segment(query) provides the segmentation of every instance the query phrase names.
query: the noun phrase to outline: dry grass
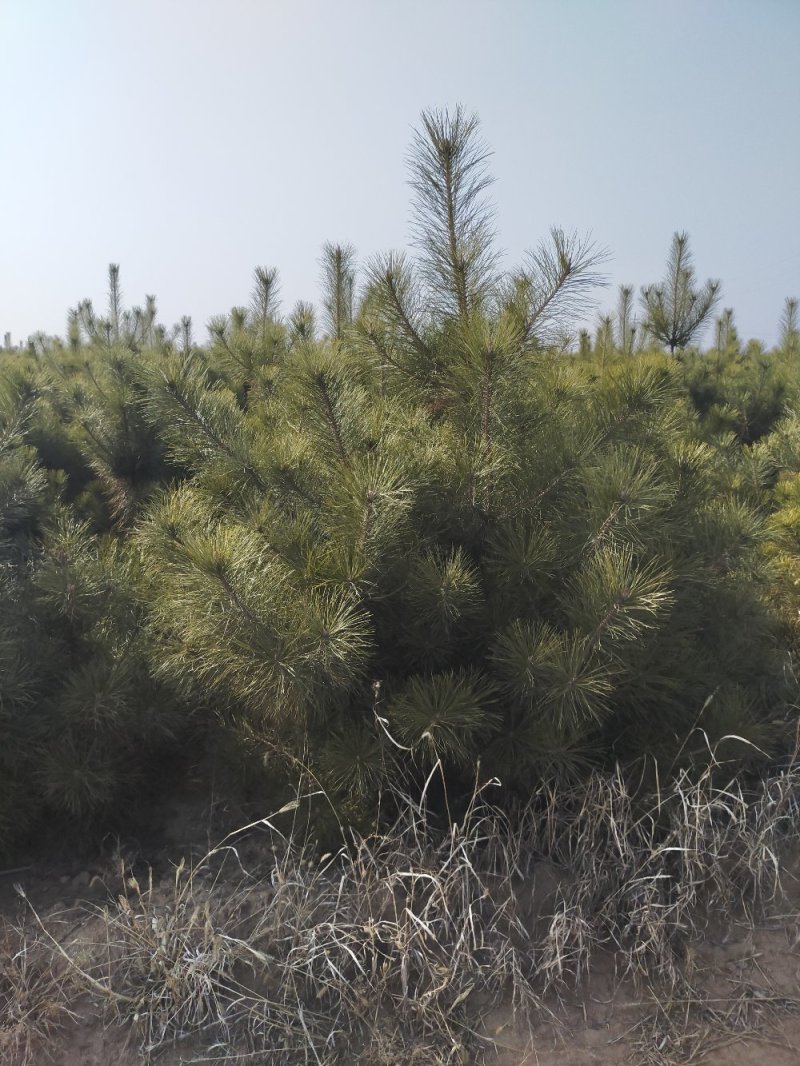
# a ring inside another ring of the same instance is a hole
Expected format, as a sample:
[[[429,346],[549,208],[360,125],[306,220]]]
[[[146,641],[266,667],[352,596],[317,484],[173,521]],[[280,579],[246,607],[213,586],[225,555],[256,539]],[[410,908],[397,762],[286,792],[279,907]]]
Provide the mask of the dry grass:
[[[402,814],[383,835],[350,839],[337,853],[319,857],[311,845],[281,835],[267,818],[233,835],[190,870],[181,863],[170,886],[142,884],[123,869],[123,889],[115,904],[101,910],[104,935],[87,965],[72,964],[88,993],[114,1017],[134,1024],[146,1059],[177,1042],[202,1050],[197,1062],[268,1061],[275,1064],[455,1064],[491,1060],[493,1042],[481,1034],[481,1019],[496,1007],[511,1003],[518,1023],[530,1029],[570,987],[579,987],[598,952],[614,957],[618,977],[654,994],[656,1009],[636,1030],[644,1062],[691,1061],[712,1035],[755,1029],[776,1005],[744,985],[714,1003],[695,988],[691,945],[701,934],[709,914],[723,912],[753,921],[780,893],[782,841],[798,822],[800,772],[792,768],[766,779],[752,795],[736,781],[721,781],[721,767],[713,761],[700,776],[679,775],[644,804],[619,773],[593,776],[581,789],[543,789],[513,818],[488,802],[495,782],[478,789],[464,814],[444,829],[434,830],[425,798],[394,797]],[[258,831],[269,839],[267,868],[243,868],[241,842]],[[20,983],[20,1004],[31,995]]]
[[[680,987],[691,975],[692,960],[685,947],[699,936],[710,915],[744,916],[752,923],[781,892],[781,854],[783,843],[799,819],[800,773],[794,768],[764,780],[754,793],[747,794],[738,779],[720,782],[720,767],[713,760],[700,775],[679,774],[664,791],[658,788],[650,804],[635,800],[622,773],[593,776],[587,785],[570,792],[550,792],[538,797],[526,812],[526,852],[534,857],[543,855],[566,871],[545,943],[545,980],[554,989],[569,981],[574,984],[587,974],[592,954],[601,945],[615,953],[622,977]]]
[[[105,910],[106,944],[91,977],[109,990],[109,1005],[142,1026],[144,1048],[150,1052],[186,1035],[199,1035],[220,1049],[218,1059],[270,1051],[273,1062],[351,1062],[356,1047],[363,1062],[395,1062],[399,1059],[429,1063],[465,1062],[475,1016],[510,995],[524,1016],[537,1005],[530,937],[514,914],[511,880],[498,878],[494,868],[510,861],[501,847],[497,813],[482,805],[478,794],[462,822],[434,840],[424,804],[407,804],[400,820],[382,837],[359,838],[335,854],[318,858],[313,849],[276,836],[273,864],[264,876],[240,871],[234,883],[227,867],[239,857],[231,845],[213,851],[192,871],[179,867],[169,896],[129,878],[115,908]]]
[[[46,942],[18,925],[2,921],[0,925],[0,1061],[8,1066],[33,1066],[54,1044],[59,1029],[73,1016],[67,1004],[71,991],[71,975],[55,964],[51,952]]]
[[[676,989],[664,995],[650,989],[653,1007],[623,1034],[639,1066],[674,1066],[675,1062],[687,1066],[700,1061],[710,1053],[745,1038],[758,1038],[781,1017],[800,1010],[800,999],[783,996],[760,982],[753,982],[743,973],[730,981],[731,989],[710,996],[704,989],[686,984],[679,994]]]

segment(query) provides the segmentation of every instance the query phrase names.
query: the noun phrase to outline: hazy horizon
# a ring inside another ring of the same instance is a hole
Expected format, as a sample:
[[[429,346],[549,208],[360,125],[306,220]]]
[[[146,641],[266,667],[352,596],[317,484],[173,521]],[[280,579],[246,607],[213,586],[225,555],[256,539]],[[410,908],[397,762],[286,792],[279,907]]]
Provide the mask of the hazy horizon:
[[[598,311],[614,307],[618,283],[641,285],[661,279],[673,231],[688,230],[699,279],[721,278],[724,306],[733,306],[740,336],[774,344],[785,296],[800,296],[800,219],[798,211],[800,2],[789,0],[640,3],[629,0],[506,0],[491,7],[471,0],[413,0],[398,6],[367,0],[278,2],[189,0],[101,3],[97,0],[0,0],[0,125],[3,154],[0,188],[5,209],[0,247],[0,330],[19,342],[37,330],[64,335],[67,309],[86,297],[104,309],[108,262],[119,262],[126,307],[154,292],[165,325],[191,314],[198,341],[210,316],[248,302],[255,265],[278,267],[284,312],[301,298],[318,302],[318,257],[324,240],[350,241],[363,262],[378,251],[409,246],[409,201],[404,160],[421,108],[461,105],[481,116],[483,136],[491,147],[500,246],[510,267],[554,225],[588,232],[611,253],[608,288],[599,294]]]

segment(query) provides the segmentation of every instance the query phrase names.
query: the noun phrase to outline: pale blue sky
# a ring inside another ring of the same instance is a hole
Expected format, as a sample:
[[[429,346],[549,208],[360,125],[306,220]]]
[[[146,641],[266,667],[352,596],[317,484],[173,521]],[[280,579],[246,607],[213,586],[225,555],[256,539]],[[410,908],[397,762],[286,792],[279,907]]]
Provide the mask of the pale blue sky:
[[[510,266],[554,224],[589,231],[612,252],[611,281],[640,285],[660,278],[673,230],[689,230],[699,275],[722,278],[725,304],[734,307],[741,334],[773,343],[784,298],[800,291],[800,0],[275,0],[0,0],[0,328],[18,340],[35,330],[63,333],[67,308],[88,295],[104,308],[106,264],[118,261],[128,306],[155,292],[166,324],[191,313],[199,338],[208,317],[247,301],[255,264],[278,266],[285,310],[299,298],[318,299],[317,259],[324,240],[351,240],[363,257],[408,241],[408,196],[403,159],[421,108],[461,103],[480,114],[485,138],[492,145],[500,240]],[[601,296],[601,307],[615,303],[613,288]]]

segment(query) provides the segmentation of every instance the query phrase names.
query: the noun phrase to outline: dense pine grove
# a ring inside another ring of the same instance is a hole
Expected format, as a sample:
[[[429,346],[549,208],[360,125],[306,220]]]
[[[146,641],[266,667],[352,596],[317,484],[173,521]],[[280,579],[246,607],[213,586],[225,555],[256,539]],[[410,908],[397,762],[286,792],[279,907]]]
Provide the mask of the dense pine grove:
[[[616,309],[576,336],[597,295],[604,255],[590,240],[555,229],[512,272],[501,269],[494,233],[487,156],[475,119],[460,110],[424,113],[409,156],[416,255],[388,253],[360,266],[350,245],[325,244],[321,262],[323,307],[300,304],[281,317],[277,270],[257,268],[249,303],[211,321],[207,343],[196,343],[188,318],[171,331],[158,324],[155,299],[125,310],[118,266],[110,267],[107,315],[85,301],[70,311],[65,339],[35,337],[25,349],[0,353],[0,850],[15,851],[47,825],[77,838],[127,823],[190,770],[256,799],[283,792],[304,766],[347,819],[368,825],[387,775],[425,776],[438,758],[453,796],[479,778],[499,777],[509,804],[553,777],[579,779],[594,767],[620,764],[642,779],[674,774],[711,749],[745,774],[788,751],[795,731],[800,555],[800,335],[797,300],[786,300],[779,344],[772,351],[739,340],[731,309],[720,310],[720,284],[695,280],[687,234],[675,233],[662,282],[621,289]]]

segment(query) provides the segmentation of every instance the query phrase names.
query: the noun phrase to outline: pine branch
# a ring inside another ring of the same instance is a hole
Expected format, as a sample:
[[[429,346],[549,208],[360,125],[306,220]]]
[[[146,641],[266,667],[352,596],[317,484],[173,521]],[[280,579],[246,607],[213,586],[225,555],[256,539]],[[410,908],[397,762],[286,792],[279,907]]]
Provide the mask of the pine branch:
[[[345,329],[352,321],[355,280],[355,249],[349,244],[342,245],[325,242],[321,262],[321,279],[323,291],[323,300],[329,332],[332,339],[341,340]]]
[[[459,104],[452,114],[448,111],[422,111],[422,128],[415,133],[409,160],[410,184],[415,193],[412,205],[415,240],[421,251],[421,269],[432,299],[443,312],[466,319],[470,312],[483,304],[494,285],[498,255],[494,248],[494,210],[485,194],[492,181],[486,169],[489,152],[478,136],[479,122],[476,115],[467,115]]]
[[[552,343],[557,334],[574,318],[585,315],[593,303],[592,290],[605,283],[605,277],[597,268],[607,260],[608,253],[594,244],[589,237],[581,237],[576,233],[569,234],[555,226],[550,232],[550,240],[541,242],[536,249],[528,253],[526,267],[513,276],[513,287],[507,298],[508,305],[516,309],[519,317],[520,343],[522,347]]]

